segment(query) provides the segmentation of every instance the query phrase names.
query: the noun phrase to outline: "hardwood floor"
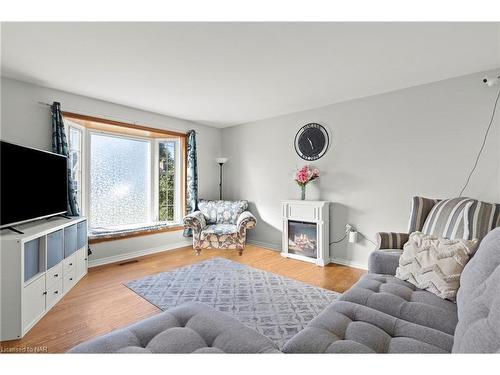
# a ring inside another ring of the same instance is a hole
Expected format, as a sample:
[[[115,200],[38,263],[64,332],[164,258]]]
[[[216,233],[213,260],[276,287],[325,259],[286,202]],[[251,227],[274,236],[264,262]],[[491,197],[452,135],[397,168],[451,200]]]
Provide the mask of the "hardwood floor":
[[[314,285],[340,292],[345,291],[366,272],[362,270],[334,264],[324,267],[320,267],[304,262],[284,258],[277,252],[247,244],[243,256],[238,256],[236,251],[226,250],[203,250],[200,256],[195,256],[192,248],[183,248],[138,258],[136,262],[120,265],[115,263],[89,269],[89,273],[20,340],[1,342],[0,352],[36,351],[54,353],[64,352],[79,343],[93,337],[103,334],[158,313],[160,310],[124,286],[124,282],[187,265],[217,256],[227,258],[263,270],[279,274]]]

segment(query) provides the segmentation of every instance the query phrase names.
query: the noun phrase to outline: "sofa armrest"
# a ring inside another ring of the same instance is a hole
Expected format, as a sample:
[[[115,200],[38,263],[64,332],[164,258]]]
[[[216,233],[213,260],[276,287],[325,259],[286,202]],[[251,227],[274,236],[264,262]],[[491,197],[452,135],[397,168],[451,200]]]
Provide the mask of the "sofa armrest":
[[[185,226],[192,229],[194,233],[200,233],[206,226],[206,222],[203,213],[200,211],[195,211],[183,217],[183,222]]]
[[[240,235],[244,234],[243,232],[247,230],[247,229],[251,229],[255,227],[257,222],[255,217],[252,213],[248,211],[243,211],[239,216],[237,220],[237,230]]]
[[[375,250],[371,253],[369,257],[368,264],[369,273],[372,273],[388,275],[395,275],[397,269],[399,265],[399,259],[403,251],[396,249],[388,249],[384,250]]]
[[[408,241],[409,237],[408,233],[384,232],[377,232],[376,235],[377,241],[377,245],[376,250],[384,249],[403,249],[404,244]]]

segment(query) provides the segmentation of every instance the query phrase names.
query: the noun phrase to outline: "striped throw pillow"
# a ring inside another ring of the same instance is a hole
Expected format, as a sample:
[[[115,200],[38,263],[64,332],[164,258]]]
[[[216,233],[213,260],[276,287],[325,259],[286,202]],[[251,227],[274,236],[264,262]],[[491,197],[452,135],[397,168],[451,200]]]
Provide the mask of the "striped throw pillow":
[[[411,199],[411,206],[408,230],[408,233],[412,233],[418,231],[422,231],[423,226],[426,218],[435,204],[440,201],[437,199],[432,199],[416,196]]]
[[[376,249],[403,249],[404,244],[408,241],[409,236],[407,233],[387,232],[377,232],[376,235],[377,241],[377,245]]]
[[[472,239],[476,238],[481,241],[486,235],[487,233],[495,228],[500,226],[500,204],[494,204],[478,201],[474,201],[469,209],[467,214],[464,218],[465,222],[466,233],[467,239]]]
[[[443,200],[435,204],[429,213],[425,221],[421,232],[428,235],[434,235],[442,238],[451,239],[469,239],[469,230],[466,224],[465,217],[469,215],[469,210],[475,201],[469,198],[455,198]]]

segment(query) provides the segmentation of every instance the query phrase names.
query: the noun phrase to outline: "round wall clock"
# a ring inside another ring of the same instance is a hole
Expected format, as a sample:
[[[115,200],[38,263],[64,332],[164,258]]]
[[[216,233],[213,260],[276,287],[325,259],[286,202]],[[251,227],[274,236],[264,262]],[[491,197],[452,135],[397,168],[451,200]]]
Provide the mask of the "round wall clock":
[[[316,160],[322,157],[327,151],[329,144],[329,136],[327,130],[322,125],[315,123],[310,123],[303,126],[296,134],[294,144],[296,152],[302,159],[310,161]]]

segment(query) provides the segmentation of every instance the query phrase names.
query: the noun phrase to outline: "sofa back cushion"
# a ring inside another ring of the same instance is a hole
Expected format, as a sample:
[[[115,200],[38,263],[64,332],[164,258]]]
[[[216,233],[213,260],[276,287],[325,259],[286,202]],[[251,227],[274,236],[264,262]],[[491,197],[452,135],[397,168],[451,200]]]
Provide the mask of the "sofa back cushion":
[[[408,233],[410,234],[418,231],[422,231],[423,226],[426,219],[434,205],[440,201],[437,199],[432,199],[416,196],[412,198],[411,202],[410,219],[409,217]]]
[[[500,282],[500,227],[492,231],[484,238],[475,254],[465,267],[462,273],[460,281],[460,287],[457,294],[458,323],[455,333],[453,352],[466,353],[499,352],[500,348],[500,294],[499,290]]]
[[[219,200],[205,200],[201,199],[198,203],[199,210],[203,213],[207,224],[236,224],[239,215],[248,209],[248,201],[244,200],[231,201]]]
[[[422,229],[422,233],[436,236],[448,239],[470,239],[468,231],[465,224],[465,216],[468,215],[469,209],[475,201],[469,198],[453,198],[440,201],[433,206],[425,221]]]

